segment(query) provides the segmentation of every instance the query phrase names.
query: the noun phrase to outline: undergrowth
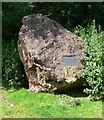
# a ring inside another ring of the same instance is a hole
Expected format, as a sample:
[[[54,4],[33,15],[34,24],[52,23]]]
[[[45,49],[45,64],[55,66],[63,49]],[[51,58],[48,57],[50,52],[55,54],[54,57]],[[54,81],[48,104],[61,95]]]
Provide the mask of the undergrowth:
[[[86,89],[84,89],[84,92],[92,96],[100,95],[103,96],[104,94],[104,31],[103,33],[100,29],[100,26],[97,30],[95,23],[95,20],[93,20],[93,22],[85,28],[82,28],[81,26],[75,30],[75,34],[76,34],[82,37],[84,41],[84,46],[83,50],[85,54],[84,60],[85,64],[83,72],[81,72],[81,76],[85,78],[86,78],[86,85],[85,83]]]
[[[27,81],[25,79],[25,75],[24,68],[19,56],[17,45],[17,42],[16,44],[13,40],[13,42],[11,42],[7,44],[4,43],[3,46],[2,63],[3,64],[2,71],[2,80],[3,78],[2,83],[2,85],[6,87],[7,88],[19,88],[27,85]]]

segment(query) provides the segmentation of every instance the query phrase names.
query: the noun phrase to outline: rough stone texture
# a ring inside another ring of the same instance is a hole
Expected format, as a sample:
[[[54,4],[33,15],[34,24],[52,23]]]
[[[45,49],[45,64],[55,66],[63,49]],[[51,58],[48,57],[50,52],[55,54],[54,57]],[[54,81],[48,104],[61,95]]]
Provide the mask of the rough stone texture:
[[[29,87],[30,91],[40,92],[41,91],[55,91],[60,90],[69,89],[74,85],[78,86],[83,80],[78,80],[76,76],[77,71],[81,70],[83,67],[82,62],[84,54],[83,54],[82,50],[83,44],[83,40],[79,37],[75,35],[74,35],[69,31],[64,28],[55,21],[50,19],[47,17],[40,14],[33,14],[35,15],[30,15],[23,17],[22,22],[23,24],[21,28],[19,33],[18,48],[20,56],[21,59],[24,65],[25,70],[27,77],[28,82],[29,80]],[[63,56],[68,56],[70,55],[76,55],[77,57],[78,62],[78,66],[68,67],[69,71],[72,71],[68,73],[66,73],[66,68],[63,61]],[[77,85],[75,84],[78,83]]]

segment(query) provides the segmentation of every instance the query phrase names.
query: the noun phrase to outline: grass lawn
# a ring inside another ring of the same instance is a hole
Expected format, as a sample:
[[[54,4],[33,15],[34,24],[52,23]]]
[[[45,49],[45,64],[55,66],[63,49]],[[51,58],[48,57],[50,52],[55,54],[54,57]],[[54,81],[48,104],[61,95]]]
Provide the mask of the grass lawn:
[[[57,95],[46,93],[30,93],[27,89],[13,90],[8,90],[3,89],[2,91],[2,95],[7,98],[7,100],[15,106],[15,109],[10,108],[4,101],[0,99],[0,100],[2,107],[0,107],[0,113],[2,113],[2,118],[102,118],[102,101],[95,101],[97,102],[89,101],[91,100],[87,97],[80,97],[74,98],[69,96],[63,95]],[[74,103],[73,101],[77,102],[79,104],[72,104]]]

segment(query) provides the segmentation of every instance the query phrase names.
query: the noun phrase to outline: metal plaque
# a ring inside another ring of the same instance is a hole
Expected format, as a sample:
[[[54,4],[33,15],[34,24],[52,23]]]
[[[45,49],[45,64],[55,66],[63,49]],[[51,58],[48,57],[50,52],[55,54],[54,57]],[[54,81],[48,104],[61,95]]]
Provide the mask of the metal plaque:
[[[65,56],[63,57],[64,61],[64,66],[77,66],[78,65],[76,56],[75,55],[73,56]]]

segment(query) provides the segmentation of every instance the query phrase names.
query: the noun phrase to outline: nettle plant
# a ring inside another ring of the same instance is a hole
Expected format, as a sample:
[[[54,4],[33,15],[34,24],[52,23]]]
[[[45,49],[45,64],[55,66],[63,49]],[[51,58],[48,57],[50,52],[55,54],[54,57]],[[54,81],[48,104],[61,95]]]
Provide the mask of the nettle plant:
[[[92,96],[99,95],[104,95],[104,32],[101,31],[99,26],[99,30],[96,29],[95,21],[94,19],[90,26],[89,26],[86,28],[79,27],[81,28],[75,30],[75,34],[79,35],[83,38],[84,42],[84,46],[83,51],[84,49],[85,56],[84,61],[85,59],[85,65],[83,70],[83,74],[81,76],[85,78],[86,80],[86,84],[85,82],[86,89],[85,87],[84,92]]]

